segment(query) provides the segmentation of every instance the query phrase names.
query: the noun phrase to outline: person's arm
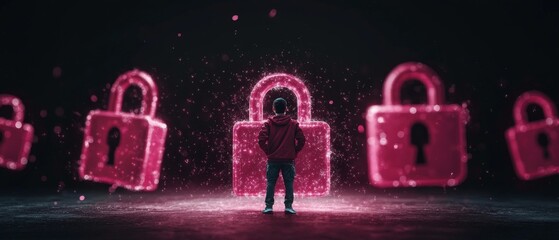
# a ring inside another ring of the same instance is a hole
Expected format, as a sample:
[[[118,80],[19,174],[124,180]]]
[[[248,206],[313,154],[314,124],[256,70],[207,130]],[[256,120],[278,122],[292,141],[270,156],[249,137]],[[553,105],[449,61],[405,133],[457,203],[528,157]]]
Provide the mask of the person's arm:
[[[258,143],[261,149],[267,154],[268,152],[268,147],[269,131],[269,127],[268,122],[265,122],[262,126],[258,136]]]
[[[295,133],[296,144],[295,148],[296,152],[298,152],[302,150],[305,144],[306,139],[302,130],[299,126],[297,123]]]

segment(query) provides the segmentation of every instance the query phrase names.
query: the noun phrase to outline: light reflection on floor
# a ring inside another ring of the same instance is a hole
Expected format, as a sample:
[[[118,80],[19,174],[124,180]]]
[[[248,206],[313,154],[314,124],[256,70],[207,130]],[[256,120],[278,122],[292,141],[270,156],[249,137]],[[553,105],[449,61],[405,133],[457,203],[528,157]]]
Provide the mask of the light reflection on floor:
[[[559,199],[496,197],[480,194],[449,194],[442,192],[431,192],[413,191],[405,194],[385,193],[336,193],[326,197],[296,198],[294,206],[298,212],[297,216],[284,215],[283,210],[283,197],[276,198],[275,212],[272,216],[259,213],[264,206],[262,197],[235,197],[228,193],[199,194],[131,193],[122,191],[118,193],[94,192],[71,193],[43,196],[0,196],[0,238],[71,238],[113,238],[117,236],[141,239],[169,239],[174,238],[201,239],[214,238],[237,239],[288,239],[299,238],[362,239],[366,238],[415,239],[419,238],[438,239],[457,239],[487,238],[524,239],[529,238],[546,239],[556,239],[559,234]],[[84,196],[84,200],[80,202],[80,196]]]

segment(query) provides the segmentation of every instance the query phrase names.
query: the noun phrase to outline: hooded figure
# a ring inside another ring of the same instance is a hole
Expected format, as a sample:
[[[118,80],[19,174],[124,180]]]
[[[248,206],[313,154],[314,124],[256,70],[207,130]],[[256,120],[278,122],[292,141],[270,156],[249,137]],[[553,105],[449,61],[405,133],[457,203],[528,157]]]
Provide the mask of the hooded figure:
[[[264,124],[259,135],[259,143],[260,147],[266,154],[268,158],[268,161],[277,162],[293,162],[296,157],[298,152],[301,151],[305,143],[305,137],[297,121],[292,119],[289,115],[281,114],[283,115],[276,115],[269,118]]]
[[[273,104],[273,109],[276,115],[269,118],[263,125],[258,137],[258,143],[260,147],[266,154],[268,158],[266,175],[267,181],[266,199],[265,200],[266,207],[262,213],[269,214],[273,213],[274,196],[275,186],[280,170],[282,173],[286,190],[285,201],[285,213],[292,214],[297,213],[292,209],[293,197],[293,183],[295,175],[295,166],[294,162],[298,152],[302,150],[305,143],[305,137],[302,130],[299,126],[298,122],[285,114],[287,110],[287,102],[282,98],[277,98]]]

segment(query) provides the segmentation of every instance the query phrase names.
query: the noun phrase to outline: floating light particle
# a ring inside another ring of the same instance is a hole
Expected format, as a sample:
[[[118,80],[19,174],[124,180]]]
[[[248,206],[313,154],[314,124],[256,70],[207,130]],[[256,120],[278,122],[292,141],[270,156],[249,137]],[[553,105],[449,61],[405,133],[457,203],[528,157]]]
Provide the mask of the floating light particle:
[[[359,133],[363,133],[364,131],[365,130],[363,125],[358,125],[358,128],[357,129]]]
[[[62,73],[62,71],[60,67],[58,66],[57,66],[53,68],[52,73],[53,77],[56,78],[60,78]]]
[[[95,103],[95,101],[96,103],[98,99],[96,95],[91,95],[90,100]]]
[[[455,186],[457,184],[455,179],[450,179],[447,181],[447,185],[453,187],[451,186]]]
[[[229,55],[225,54],[222,54],[222,58],[221,56],[223,62],[224,61],[226,61],[224,62],[229,61],[230,58]]]
[[[62,117],[64,114],[64,109],[62,107],[58,107],[55,109],[55,113],[58,117]]]
[[[385,138],[380,138],[380,140],[379,141],[381,145],[386,145],[387,143],[387,139]]]
[[[275,9],[271,9],[268,15],[269,15],[270,18],[274,18],[277,14],[277,10]]]
[[[53,130],[55,134],[60,134],[61,132],[61,127],[59,126],[55,126]]]
[[[85,196],[83,195],[82,194],[79,198],[80,201],[84,201],[85,200]]]
[[[237,21],[239,18],[239,16],[237,15],[233,15],[232,18],[233,21]]]
[[[331,105],[335,102],[332,100],[330,100],[329,103]]]
[[[182,37],[182,33],[178,32],[180,33],[177,33],[177,37],[180,37],[178,38]]]

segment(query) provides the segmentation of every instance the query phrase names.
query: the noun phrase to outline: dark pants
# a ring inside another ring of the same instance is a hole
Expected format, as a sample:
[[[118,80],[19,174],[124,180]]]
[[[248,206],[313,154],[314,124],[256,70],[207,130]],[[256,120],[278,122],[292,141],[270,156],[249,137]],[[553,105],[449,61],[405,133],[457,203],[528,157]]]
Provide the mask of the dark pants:
[[[281,171],[283,176],[286,193],[284,202],[285,206],[291,208],[294,199],[293,190],[293,185],[295,174],[295,168],[294,163],[290,162],[268,162],[266,172],[267,184],[265,202],[267,207],[272,207],[274,203],[274,195],[276,183],[279,176],[279,172]]]

